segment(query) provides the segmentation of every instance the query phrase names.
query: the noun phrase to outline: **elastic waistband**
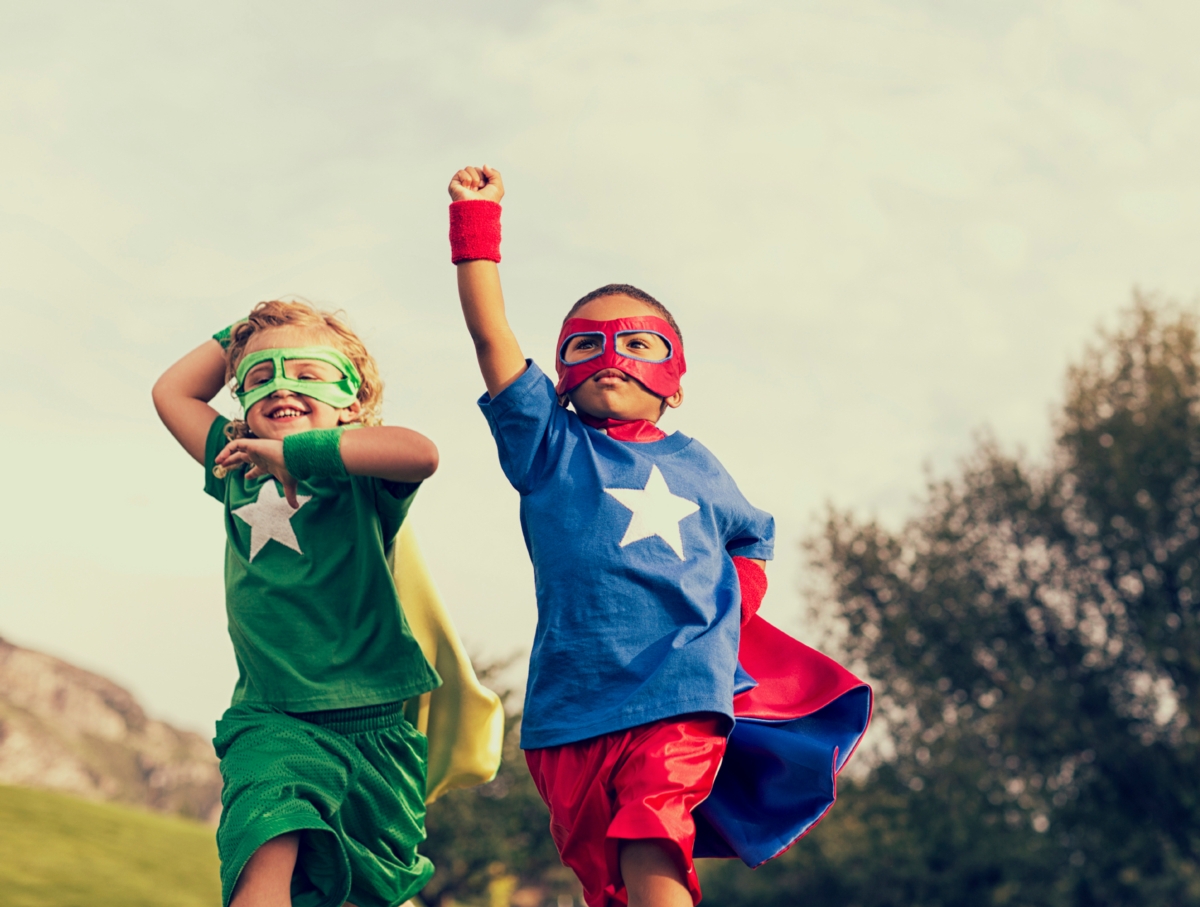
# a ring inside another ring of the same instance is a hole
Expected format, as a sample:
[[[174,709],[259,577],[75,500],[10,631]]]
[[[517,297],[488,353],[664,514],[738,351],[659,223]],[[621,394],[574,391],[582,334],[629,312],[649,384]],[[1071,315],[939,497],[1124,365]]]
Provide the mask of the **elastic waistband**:
[[[398,701],[384,704],[342,709],[331,709],[307,712],[289,713],[292,717],[326,728],[341,734],[350,734],[384,730],[397,726],[404,721],[403,713],[404,701]]]

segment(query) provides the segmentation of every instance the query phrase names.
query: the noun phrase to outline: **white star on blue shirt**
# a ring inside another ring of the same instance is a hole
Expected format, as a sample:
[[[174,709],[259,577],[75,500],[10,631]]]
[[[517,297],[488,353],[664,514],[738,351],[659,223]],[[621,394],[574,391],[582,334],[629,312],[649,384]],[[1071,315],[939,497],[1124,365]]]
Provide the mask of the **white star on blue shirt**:
[[[679,525],[682,519],[700,510],[699,504],[688,499],[673,495],[657,465],[653,465],[645,487],[641,489],[605,489],[606,493],[613,497],[632,512],[628,527],[620,543],[622,548],[636,541],[657,536],[667,543],[680,559],[685,559]]]

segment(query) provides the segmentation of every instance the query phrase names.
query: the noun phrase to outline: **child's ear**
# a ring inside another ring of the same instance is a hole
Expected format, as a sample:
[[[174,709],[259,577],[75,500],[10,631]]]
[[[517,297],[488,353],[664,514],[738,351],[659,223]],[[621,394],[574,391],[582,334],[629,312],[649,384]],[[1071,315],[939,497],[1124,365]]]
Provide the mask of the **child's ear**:
[[[358,422],[361,416],[361,406],[360,401],[355,400],[351,405],[338,411],[338,420],[339,424],[346,424]]]
[[[680,406],[683,401],[684,395],[683,388],[681,387],[672,395],[664,399],[665,407],[676,408]]]

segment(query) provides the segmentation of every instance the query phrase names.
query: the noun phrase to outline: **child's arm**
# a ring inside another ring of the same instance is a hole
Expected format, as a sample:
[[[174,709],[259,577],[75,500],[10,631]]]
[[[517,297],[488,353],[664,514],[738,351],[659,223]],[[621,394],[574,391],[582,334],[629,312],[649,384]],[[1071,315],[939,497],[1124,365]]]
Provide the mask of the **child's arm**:
[[[226,353],[216,340],[208,340],[175,363],[155,383],[152,393],[154,404],[163,423],[181,445],[194,459],[203,464],[208,433],[218,413],[208,402],[218,394],[225,383]]]
[[[458,290],[467,327],[474,343],[480,368],[489,396],[495,398],[526,371],[525,358],[505,316],[503,296],[496,262],[485,259],[467,259],[457,263]],[[498,203],[505,194],[500,172],[485,165],[481,168],[467,167],[455,174],[449,186],[450,197],[456,202],[480,200]]]
[[[398,482],[415,483],[430,477],[436,471],[439,458],[437,448],[430,439],[413,430],[394,426],[377,426],[336,433],[322,430],[290,436],[298,441],[283,441],[254,438],[242,438],[231,441],[215,458],[216,465],[228,469],[243,465],[249,466],[246,479],[269,473],[282,483],[286,498],[294,507],[298,506],[295,489],[297,480],[323,474],[347,473],[353,475],[370,476]],[[285,443],[290,447],[298,442],[302,445],[285,453]]]

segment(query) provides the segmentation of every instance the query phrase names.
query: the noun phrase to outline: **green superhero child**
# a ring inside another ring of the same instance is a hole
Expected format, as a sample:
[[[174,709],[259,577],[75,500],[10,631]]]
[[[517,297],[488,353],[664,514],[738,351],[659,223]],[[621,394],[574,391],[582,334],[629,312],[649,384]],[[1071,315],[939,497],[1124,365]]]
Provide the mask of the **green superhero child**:
[[[421,482],[435,472],[439,458],[435,444],[415,431],[378,424],[382,387],[374,361],[358,338],[337,319],[300,302],[262,302],[243,320],[187,354],[164,373],[154,387],[154,402],[165,425],[188,453],[205,466],[205,490],[224,504],[227,539],[225,576],[228,623],[240,675],[229,707],[217,725],[216,747],[225,784],[218,840],[225,907],[396,907],[421,890],[434,866],[416,850],[424,835],[427,740],[404,716],[403,704],[439,686],[441,681],[422,653],[400,608],[390,563],[392,545]],[[230,381],[245,410],[245,421],[228,422],[208,402]]]

